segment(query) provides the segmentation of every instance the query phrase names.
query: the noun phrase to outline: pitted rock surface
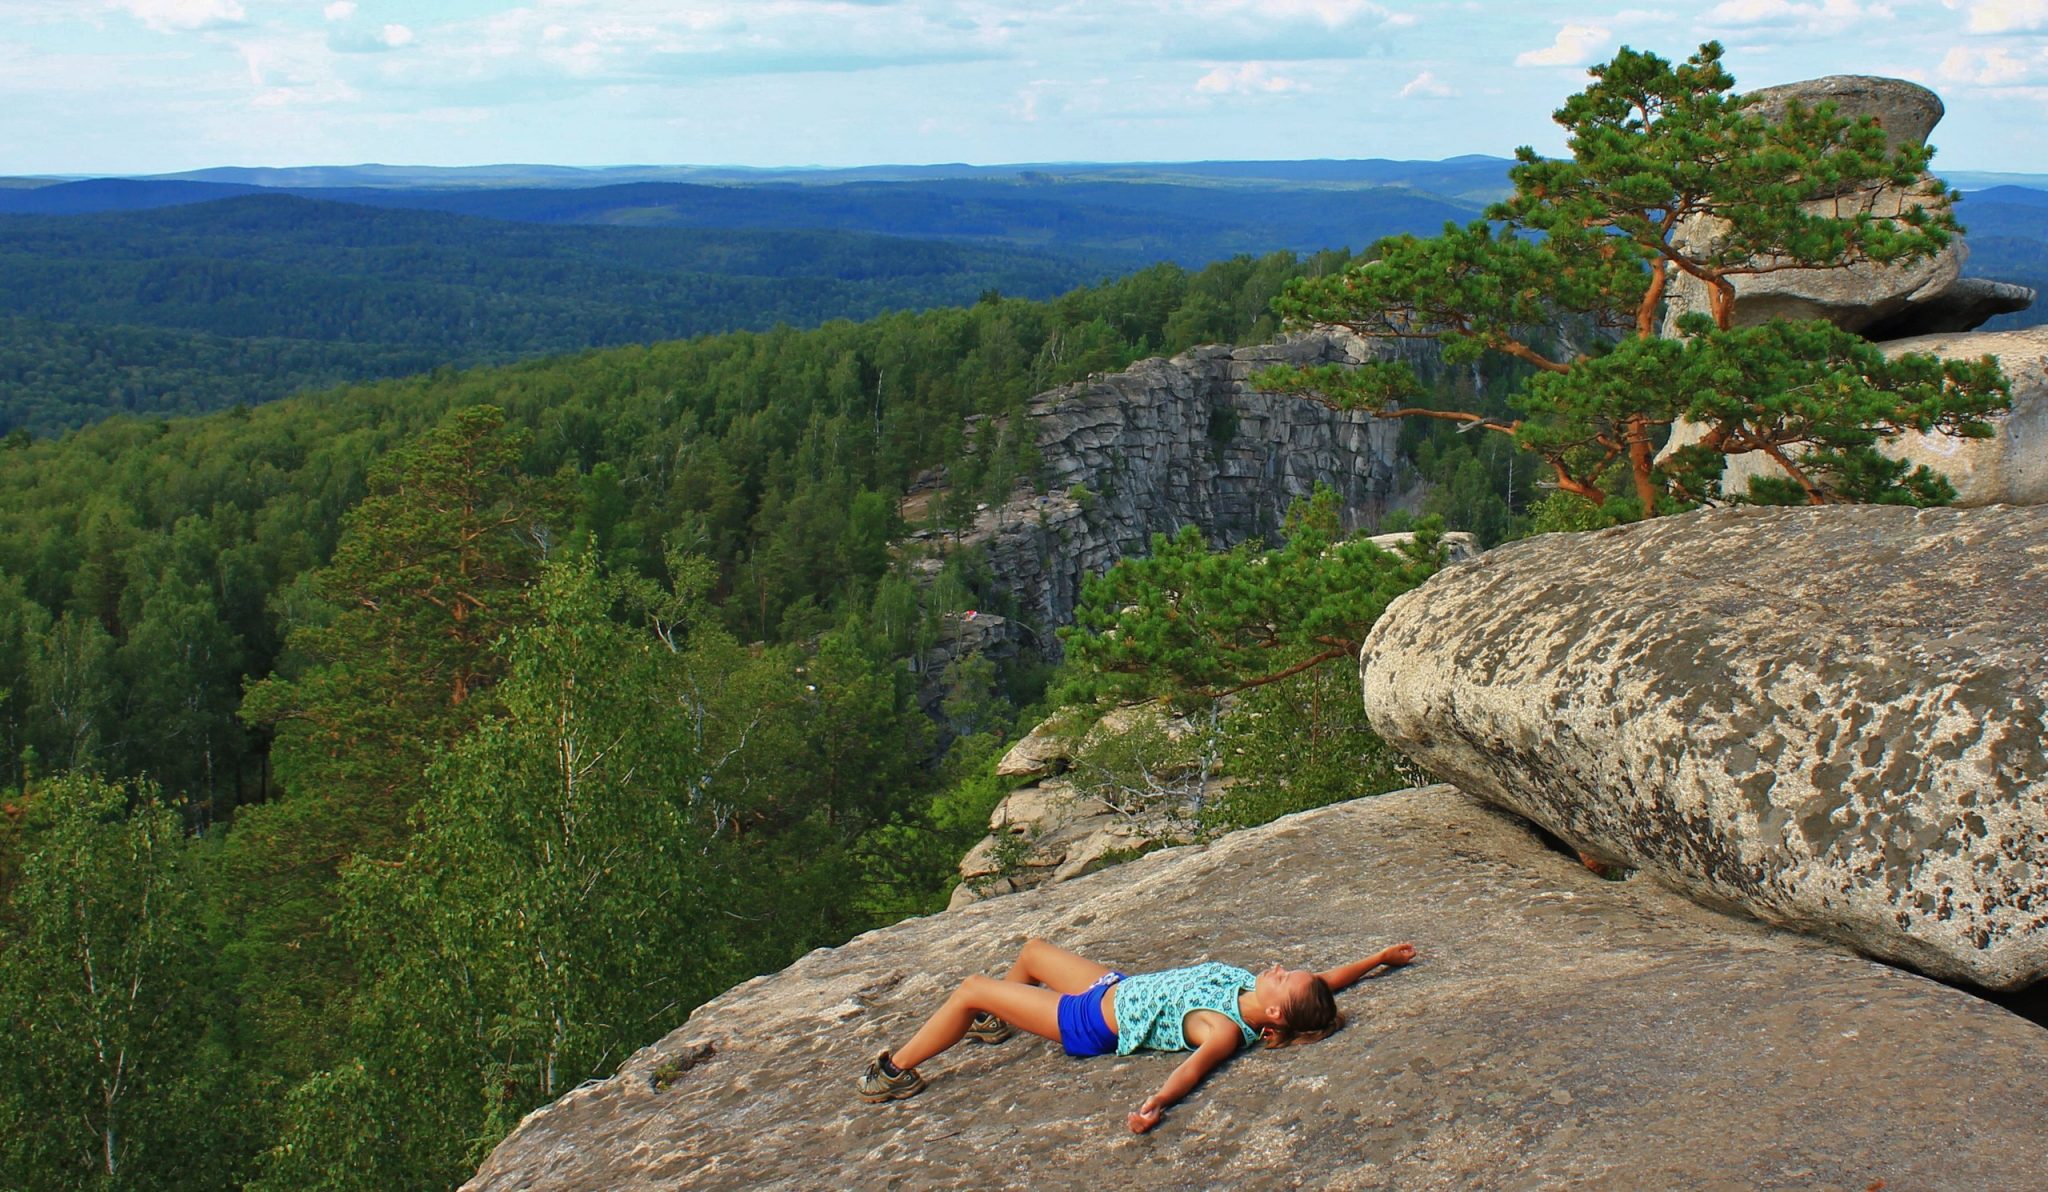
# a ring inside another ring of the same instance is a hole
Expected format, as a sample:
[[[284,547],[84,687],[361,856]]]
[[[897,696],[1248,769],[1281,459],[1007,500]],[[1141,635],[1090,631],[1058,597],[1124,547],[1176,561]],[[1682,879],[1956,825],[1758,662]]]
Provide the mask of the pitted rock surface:
[[[1624,862],[1709,905],[1726,906],[1934,974],[1994,989],[2019,989],[2048,975],[2048,508],[1993,507],[1969,510],[1860,507],[1704,511],[1583,535],[1549,535],[1512,544],[1444,572],[1392,604],[1366,643],[1362,664],[1367,711],[1377,731],[1437,776],[1527,816],[1594,857]]]
[[[1963,993],[1800,937],[1708,912],[1645,882],[1605,883],[1542,844],[1522,822],[1441,786],[1324,808],[1197,848],[1160,853],[1074,882],[876,931],[729,991],[608,1078],[529,1116],[466,1187],[478,1192],[728,1188],[1587,1188],[1812,1188],[1979,1189],[2029,1186],[2048,1165],[2040,1027]],[[1179,1062],[1161,1053],[1077,1060],[1028,1035],[994,1047],[965,1044],[922,1066],[931,1086],[917,1098],[876,1106],[856,1101],[852,1083],[874,1053],[901,1042],[964,974],[999,973],[1027,936],[1040,935],[1131,970],[1204,959],[1323,965],[1411,937],[1423,949],[1419,962],[1339,995],[1352,1025],[1314,1046],[1239,1055],[1142,1137],[1127,1132],[1124,1118]],[[666,1065],[676,1080],[658,1093],[650,1078]]]

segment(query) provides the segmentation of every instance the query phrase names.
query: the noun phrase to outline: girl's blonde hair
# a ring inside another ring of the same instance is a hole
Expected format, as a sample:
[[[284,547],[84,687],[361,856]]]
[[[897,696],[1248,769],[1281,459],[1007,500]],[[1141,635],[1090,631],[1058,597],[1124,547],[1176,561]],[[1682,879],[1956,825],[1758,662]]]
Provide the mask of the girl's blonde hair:
[[[1277,1048],[1317,1041],[1333,1033],[1345,1024],[1344,1016],[1336,1007],[1333,991],[1318,974],[1313,979],[1306,993],[1295,1003],[1283,1009],[1283,1024],[1265,1026],[1261,1032],[1266,1047]]]

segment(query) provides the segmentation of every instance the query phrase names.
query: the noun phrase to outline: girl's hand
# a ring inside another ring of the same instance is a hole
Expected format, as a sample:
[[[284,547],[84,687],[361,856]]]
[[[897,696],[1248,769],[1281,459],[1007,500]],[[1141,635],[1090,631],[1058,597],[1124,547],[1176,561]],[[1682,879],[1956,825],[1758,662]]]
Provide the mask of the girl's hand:
[[[1416,948],[1412,943],[1404,942],[1387,948],[1383,950],[1380,957],[1381,963],[1391,966],[1400,966],[1411,962],[1416,954]]]
[[[1128,1115],[1127,1123],[1132,1132],[1142,1134],[1158,1123],[1161,1117],[1162,1110],[1153,1099],[1149,1099],[1135,1111]]]

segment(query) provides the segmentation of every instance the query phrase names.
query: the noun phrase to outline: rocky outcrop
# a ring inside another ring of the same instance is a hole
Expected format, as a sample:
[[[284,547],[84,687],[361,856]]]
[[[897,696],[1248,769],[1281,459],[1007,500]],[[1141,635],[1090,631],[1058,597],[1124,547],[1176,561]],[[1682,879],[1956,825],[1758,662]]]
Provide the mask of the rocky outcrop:
[[[1881,345],[1887,357],[1917,352],[1949,359],[1967,359],[1990,355],[1998,359],[2011,384],[2012,409],[1989,419],[1996,433],[1989,439],[1966,439],[1939,433],[1907,432],[1878,445],[1885,456],[1928,467],[1944,476],[1956,488],[1955,506],[2048,503],[2048,326],[2010,331],[1918,336]],[[1737,496],[1747,492],[1751,477],[1783,474],[1780,468],[1757,454],[1728,457],[1722,472],[1723,491]],[[1675,444],[1689,440],[1674,433]],[[1686,435],[1697,437],[1694,429],[1685,427]]]
[[[2028,1186],[2048,1164],[2048,1091],[2039,1079],[2042,1028],[1958,991],[1803,938],[1707,912],[1647,882],[1605,883],[1542,843],[1522,822],[1439,786],[1312,811],[1199,848],[1174,849],[1069,883],[875,931],[728,991],[617,1072],[529,1116],[466,1186],[476,1192],[729,1188],[1333,1187],[1354,1189],[1771,1187],[1980,1189]],[[916,1099],[876,1106],[855,1100],[852,1081],[877,1050],[902,1042],[964,974],[1000,972],[1024,939],[1037,934],[1132,970],[1209,958],[1325,964],[1412,937],[1423,951],[1416,965],[1365,982],[1338,999],[1353,1024],[1322,1043],[1235,1058],[1145,1136],[1130,1135],[1122,1119],[1179,1061],[1157,1053],[1076,1061],[1029,1035],[994,1047],[965,1045],[923,1065],[931,1086]]]
[[[1183,844],[1194,838],[1201,802],[1227,788],[1229,779],[1210,779],[1196,749],[1175,757],[1168,742],[1197,742],[1198,727],[1157,704],[1137,704],[1110,710],[1081,732],[1087,712],[1066,708],[1035,727],[997,762],[996,775],[1030,780],[1000,802],[990,816],[989,833],[959,862],[961,881],[952,893],[948,909],[955,909],[978,900],[1072,879],[1109,863],[1166,844]],[[1074,776],[1099,784],[1109,776],[1089,769],[1085,759],[1110,740],[1135,734],[1151,734],[1163,752],[1147,760],[1144,791],[1124,791],[1119,803],[1085,791],[1068,779],[1052,777],[1084,764]]]
[[[1191,838],[1188,825],[1161,807],[1124,811],[1076,789],[1071,783],[1050,778],[1006,796],[990,816],[989,833],[960,862],[961,883],[954,890],[947,908],[951,910],[988,898],[1076,878],[1112,862],[1118,856],[1138,853],[1162,843],[1179,844]]]
[[[983,512],[961,543],[984,545],[992,571],[1017,598],[1018,612],[1008,629],[1027,646],[1056,659],[1060,647],[1050,631],[1071,621],[1081,582],[1130,554],[1147,552],[1151,535],[1199,525],[1213,545],[1226,546],[1279,531],[1289,504],[1325,483],[1339,494],[1347,526],[1374,519],[1392,507],[1401,477],[1397,425],[1366,413],[1333,411],[1298,397],[1260,392],[1249,383],[1252,373],[1277,364],[1351,363],[1399,357],[1432,374],[1434,353],[1427,345],[1365,339],[1337,329],[1290,336],[1275,344],[1246,347],[1208,346],[1042,393],[1029,406],[1041,462],[1040,488]]]
[[[1862,332],[1883,321],[1917,330],[1915,309],[1944,301],[1944,295],[1958,283],[1967,251],[1959,237],[1931,255],[1891,265],[1865,261],[1838,266],[1782,268],[1731,277],[1736,293],[1734,326],[1759,325],[1773,319],[1829,321],[1848,331]],[[1882,186],[1813,200],[1801,205],[1810,214],[1869,214],[1890,220],[1914,209],[1943,206],[1947,199],[1937,183],[1925,181],[1911,189]],[[1666,317],[1667,334],[1675,334],[1675,324],[1683,314],[1709,312],[1708,287],[1688,274],[1678,273],[1670,285]],[[1695,217],[1680,228],[1676,240],[1685,251],[1703,251],[1726,235],[1726,225],[1710,217]]]
[[[1703,511],[1585,535],[1550,535],[1511,544],[1441,573],[1388,608],[1366,643],[1362,666],[1368,714],[1377,732],[1434,774],[1534,820],[1593,857],[1625,863],[1711,906],[1732,908],[1940,976],[2007,991],[2048,977],[2048,559],[2048,509],[1999,507],[1972,510],[1859,507]]]
[[[1828,101],[1835,104],[1839,113],[1853,119],[1871,115],[1885,132],[1888,153],[1906,145],[1922,145],[1946,111],[1937,93],[1907,80],[1875,76],[1836,75],[1747,91],[1752,113],[1773,120],[1781,119],[1794,99],[1809,108]]]
[[[1968,443],[1948,436],[1910,433],[1879,446],[1885,454],[1944,473],[1958,488],[1960,505],[2048,501],[2048,485],[2035,480],[2036,472],[2048,478],[2048,445],[2039,435],[2042,340],[2032,331],[1964,335],[1994,316],[2030,308],[2036,295],[2030,287],[1959,275],[1967,246],[1958,238],[1938,254],[1898,265],[1859,264],[1837,268],[1784,270],[1736,277],[1735,326],[1757,325],[1774,318],[1827,320],[1885,345],[1888,354],[1922,352],[1953,359],[1999,356],[2014,380],[2014,409],[1993,440]],[[1891,146],[1923,143],[1944,110],[1935,93],[1903,80],[1863,76],[1833,76],[1751,92],[1764,115],[1781,114],[1790,98],[1811,105],[1830,100],[1848,117],[1876,116]],[[1947,200],[1940,189],[1925,175],[1916,187],[1865,186],[1810,201],[1809,211],[1832,214],[1865,211],[1884,217]],[[1739,497],[1747,493],[1751,477],[1785,473],[1762,456],[1730,456],[1722,472],[1722,492]],[[1673,334],[1680,315],[1707,310],[1706,289],[1682,273],[1673,283],[1666,309],[1665,334]],[[1664,457],[1700,439],[1701,427],[1680,420],[1662,451]],[[1721,232],[1715,221],[1702,219],[1681,228],[1680,240],[1710,240]]]
[[[1055,715],[1035,726],[1007,750],[995,767],[995,775],[1006,778],[1041,779],[1062,772],[1070,766],[1076,742],[1074,733],[1068,730],[1062,717]]]
[[[2035,290],[2025,286],[1981,278],[1963,277],[1895,316],[1874,320],[1861,331],[1865,337],[1878,342],[1904,340],[1908,338],[1973,330],[1997,315],[2027,310],[2036,299]]]
[[[1959,238],[1940,251],[1917,260],[1890,265],[1865,262],[1826,268],[1783,268],[1732,277],[1736,290],[1735,325],[1757,325],[1772,319],[1822,319],[1870,336],[1880,326],[1896,336],[1969,329],[1994,315],[2026,307],[2034,295],[2024,287],[1989,288],[1960,280],[1966,249]],[[1771,119],[1782,115],[1791,100],[1811,107],[1829,101],[1847,118],[1875,117],[1886,132],[1888,147],[1923,144],[1944,110],[1935,93],[1905,80],[1866,76],[1831,76],[1752,92],[1756,111]],[[1866,214],[1892,220],[1916,209],[1942,209],[1950,202],[1946,189],[1926,174],[1911,188],[1876,183],[1851,185],[1838,193],[1818,195],[1803,205],[1808,214],[1839,216]],[[1681,272],[1673,278],[1667,309],[1667,335],[1682,314],[1708,310],[1706,285]],[[1712,245],[1726,234],[1726,224],[1710,217],[1693,217],[1677,229],[1678,244],[1695,250]]]

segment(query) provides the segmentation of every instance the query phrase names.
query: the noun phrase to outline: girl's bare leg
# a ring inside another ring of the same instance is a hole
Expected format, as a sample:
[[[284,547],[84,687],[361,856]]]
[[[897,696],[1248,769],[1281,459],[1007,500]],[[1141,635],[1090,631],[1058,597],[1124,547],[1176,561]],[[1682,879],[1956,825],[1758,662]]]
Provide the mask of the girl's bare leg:
[[[977,975],[968,978],[906,1044],[891,1055],[891,1061],[899,1069],[909,1069],[959,1042],[976,1012],[990,1012],[1017,1027],[1059,1042],[1058,1008],[1060,994],[1053,989]]]
[[[1063,994],[1078,994],[1086,991],[1111,969],[1074,953],[1050,944],[1040,938],[1028,939],[1004,979],[1011,982],[1037,983]]]

